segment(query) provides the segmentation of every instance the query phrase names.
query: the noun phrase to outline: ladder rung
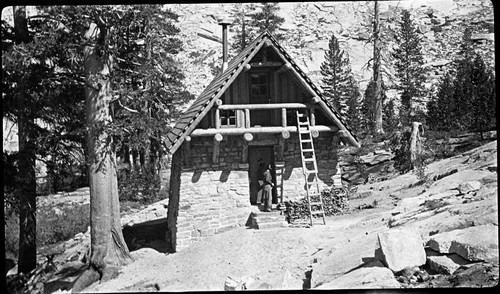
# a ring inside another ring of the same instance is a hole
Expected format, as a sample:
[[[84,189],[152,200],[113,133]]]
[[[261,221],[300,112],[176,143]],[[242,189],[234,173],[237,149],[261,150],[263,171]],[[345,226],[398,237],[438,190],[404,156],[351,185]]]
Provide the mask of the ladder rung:
[[[320,214],[324,214],[324,211],[323,210],[320,210],[316,211],[312,211],[311,214],[313,215]]]
[[[300,141],[305,142],[312,142],[312,139],[303,139]]]
[[[304,117],[304,114],[299,112],[297,112],[297,116],[300,117]]]
[[[298,122],[299,126],[306,126],[310,124],[306,121],[304,122],[303,122],[300,121]]]
[[[314,149],[303,149],[302,151],[303,153],[306,152],[314,152]]]
[[[316,173],[319,171],[315,170],[305,170],[305,173]]]
[[[303,160],[306,162],[314,162],[315,160],[315,158],[313,157],[311,158],[304,158]]]
[[[322,205],[322,202],[310,202],[310,205]]]

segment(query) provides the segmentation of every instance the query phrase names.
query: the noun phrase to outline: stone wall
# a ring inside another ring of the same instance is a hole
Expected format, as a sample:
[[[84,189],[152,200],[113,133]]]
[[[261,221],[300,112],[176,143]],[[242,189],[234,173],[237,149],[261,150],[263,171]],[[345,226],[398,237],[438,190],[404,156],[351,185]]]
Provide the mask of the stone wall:
[[[305,180],[302,169],[299,138],[296,134],[292,134],[290,138],[286,142],[282,160],[276,159],[276,161],[284,162],[283,179],[283,196],[284,200],[289,199],[294,199],[306,196],[305,184]],[[319,137],[314,139],[314,144],[319,174],[318,172],[319,181],[324,183],[322,188],[332,185],[333,181],[331,177],[337,172],[335,168],[337,161],[337,156],[334,150],[332,150],[332,141],[333,135],[330,133],[322,133]]]
[[[189,144],[190,145],[188,153],[185,144],[182,148],[185,154],[182,166],[179,211],[177,223],[177,251],[205,237],[239,226],[244,226],[250,213],[248,164],[241,162],[243,141],[232,138],[225,138],[220,144],[219,163],[212,163],[213,143],[213,137],[204,137],[200,138],[194,137]]]
[[[189,144],[189,150],[183,145],[183,158],[180,189],[179,212],[177,223],[177,251],[205,237],[236,227],[245,225],[252,210],[257,210],[250,205],[248,163],[244,162],[246,150],[241,136],[225,137],[220,143],[219,159],[218,163],[212,163],[213,143],[213,137],[194,137]],[[275,143],[275,163],[283,165],[282,176],[284,200],[292,198],[302,197],[306,194],[300,154],[299,140],[295,133],[286,142],[281,159],[277,136],[268,136],[267,143]],[[332,150],[332,133],[323,134],[314,140],[321,181],[328,185],[332,183],[331,177],[335,172],[336,156]],[[278,189],[281,181],[281,176],[277,175]],[[263,141],[257,141],[249,144],[261,145]]]

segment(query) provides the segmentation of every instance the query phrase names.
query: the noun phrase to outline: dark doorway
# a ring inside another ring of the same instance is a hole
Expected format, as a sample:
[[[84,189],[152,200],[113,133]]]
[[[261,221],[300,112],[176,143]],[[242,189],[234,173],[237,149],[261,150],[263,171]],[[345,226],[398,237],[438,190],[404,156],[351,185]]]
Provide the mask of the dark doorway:
[[[274,146],[250,146],[248,150],[249,171],[250,185],[250,201],[252,205],[256,204],[257,196],[258,198],[259,193],[262,193],[259,182],[263,178],[262,176],[264,171],[260,165],[261,162],[274,165]],[[276,204],[277,202],[276,184],[276,180],[275,169],[272,170],[272,175],[274,183],[273,194],[273,203]]]

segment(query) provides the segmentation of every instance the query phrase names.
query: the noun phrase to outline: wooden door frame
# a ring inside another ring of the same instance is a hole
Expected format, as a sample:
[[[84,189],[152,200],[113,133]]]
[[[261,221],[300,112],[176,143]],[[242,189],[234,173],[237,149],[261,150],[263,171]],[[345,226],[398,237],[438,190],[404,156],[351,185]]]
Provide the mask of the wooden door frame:
[[[249,182],[249,198],[250,202],[252,202],[252,198],[251,191],[252,188],[251,181],[252,174],[250,169],[252,165],[253,164],[249,161],[252,159],[251,154],[252,150],[261,149],[268,149],[270,152],[270,156],[271,162],[269,163],[273,165],[273,167],[275,166],[275,159],[276,161],[275,154],[274,145],[256,145],[252,146],[248,146],[248,157],[247,155],[249,166],[248,172]],[[271,203],[276,204],[278,200],[278,196],[276,182],[276,172],[275,168],[273,168],[272,173],[271,172],[272,175],[274,186],[272,190],[272,195],[273,201]]]

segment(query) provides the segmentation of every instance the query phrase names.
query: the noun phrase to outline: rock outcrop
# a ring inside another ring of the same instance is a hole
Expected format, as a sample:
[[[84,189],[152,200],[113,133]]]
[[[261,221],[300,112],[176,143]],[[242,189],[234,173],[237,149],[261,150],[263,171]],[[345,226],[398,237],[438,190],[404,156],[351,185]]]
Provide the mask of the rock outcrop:
[[[378,243],[379,247],[375,251],[375,257],[381,261],[387,267],[394,272],[398,272],[408,267],[412,267],[424,265],[426,262],[426,256],[422,240],[419,234],[415,232],[407,230],[394,229],[378,234]]]
[[[469,227],[469,228],[454,230],[438,234],[431,236],[427,243],[430,248],[441,253],[455,253],[470,261],[481,261],[498,262],[499,255],[498,250],[498,225],[489,224],[485,225]]]

